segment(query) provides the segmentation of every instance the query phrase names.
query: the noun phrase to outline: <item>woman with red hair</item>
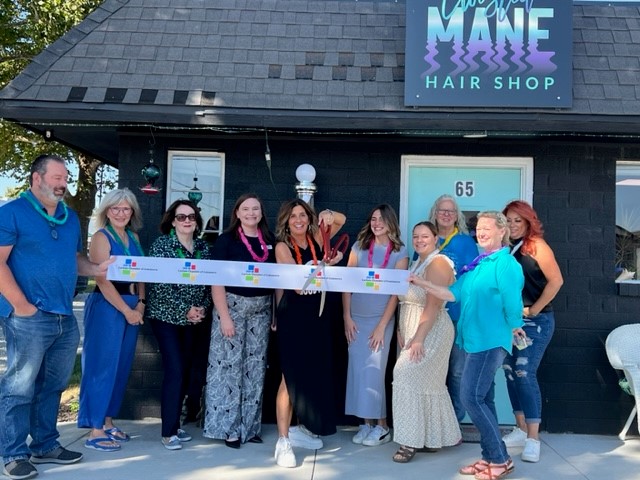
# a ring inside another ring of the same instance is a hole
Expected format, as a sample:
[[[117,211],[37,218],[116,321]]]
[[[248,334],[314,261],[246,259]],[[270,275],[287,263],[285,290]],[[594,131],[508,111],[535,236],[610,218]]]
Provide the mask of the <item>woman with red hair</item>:
[[[528,203],[520,200],[509,202],[503,211],[507,218],[512,246],[511,253],[522,267],[525,280],[524,287],[522,291],[523,301],[524,336],[518,331],[519,336],[511,354],[506,357],[503,366],[506,375],[508,392],[516,420],[516,426],[512,432],[502,438],[507,447],[524,447],[521,458],[528,462],[539,462],[540,444],[538,436],[542,404],[540,390],[537,379],[537,371],[544,353],[552,337],[555,326],[554,312],[551,303],[563,284],[563,278],[553,252],[543,237],[543,227],[535,211]]]

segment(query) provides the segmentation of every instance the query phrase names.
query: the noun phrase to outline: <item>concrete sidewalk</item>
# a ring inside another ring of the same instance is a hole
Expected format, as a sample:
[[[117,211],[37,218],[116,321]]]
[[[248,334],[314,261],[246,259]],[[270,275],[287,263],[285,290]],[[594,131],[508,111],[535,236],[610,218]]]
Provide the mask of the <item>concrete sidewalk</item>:
[[[342,427],[336,435],[322,438],[326,447],[317,451],[294,448],[299,467],[291,469],[277,467],[273,456],[277,433],[274,425],[264,425],[263,431],[264,444],[244,444],[240,450],[229,449],[221,442],[203,438],[200,430],[191,425],[184,427],[194,438],[178,451],[167,451],[160,443],[160,419],[147,419],[139,421],[118,421],[118,425],[134,437],[119,452],[105,453],[83,448],[86,431],[77,429],[74,423],[60,424],[61,443],[68,448],[80,451],[86,456],[80,463],[73,465],[38,465],[39,478],[54,480],[106,479],[201,480],[221,479],[246,480],[258,478],[275,479],[381,479],[400,478],[404,480],[461,480],[468,478],[457,473],[458,468],[478,459],[480,452],[479,443],[466,443],[434,453],[419,453],[409,464],[396,464],[390,459],[398,446],[393,442],[377,447],[365,447],[350,443],[356,427]],[[542,459],[537,465],[520,461],[518,448],[511,451],[516,467],[509,479],[538,480],[576,479],[585,480],[638,480],[640,476],[640,438],[633,438],[623,442],[613,436],[558,434],[542,434]]]

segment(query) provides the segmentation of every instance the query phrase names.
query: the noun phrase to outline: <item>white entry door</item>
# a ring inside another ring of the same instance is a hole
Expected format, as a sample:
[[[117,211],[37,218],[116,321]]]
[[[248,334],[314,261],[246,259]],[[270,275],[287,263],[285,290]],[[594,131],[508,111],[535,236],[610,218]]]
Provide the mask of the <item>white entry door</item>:
[[[533,159],[525,157],[470,157],[448,156],[424,156],[406,155],[402,157],[400,216],[400,224],[404,241],[411,252],[411,228],[420,221],[427,220],[433,202],[442,194],[452,195],[470,220],[479,212],[486,210],[502,210],[509,201],[517,198],[532,202],[533,172]],[[510,424],[514,422],[503,373],[501,369],[496,373],[496,405],[500,424]]]

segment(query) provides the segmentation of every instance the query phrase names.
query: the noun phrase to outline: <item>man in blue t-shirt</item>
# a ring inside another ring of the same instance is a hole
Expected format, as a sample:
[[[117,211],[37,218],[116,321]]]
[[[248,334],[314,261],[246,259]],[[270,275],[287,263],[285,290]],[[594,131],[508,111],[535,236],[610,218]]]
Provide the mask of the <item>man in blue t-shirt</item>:
[[[78,216],[61,201],[67,190],[68,171],[62,158],[43,154],[32,162],[29,181],[30,189],[15,200],[0,207],[0,317],[7,345],[7,370],[0,380],[0,450],[3,456],[4,474],[13,480],[35,477],[38,473],[33,464],[47,463],[70,464],[81,460],[83,454],[67,450],[60,445],[56,425],[61,393],[66,387],[72,372],[80,336],[72,305],[77,276],[104,276],[112,259],[96,265],[83,254]],[[32,440],[30,444],[25,443],[29,434]]]

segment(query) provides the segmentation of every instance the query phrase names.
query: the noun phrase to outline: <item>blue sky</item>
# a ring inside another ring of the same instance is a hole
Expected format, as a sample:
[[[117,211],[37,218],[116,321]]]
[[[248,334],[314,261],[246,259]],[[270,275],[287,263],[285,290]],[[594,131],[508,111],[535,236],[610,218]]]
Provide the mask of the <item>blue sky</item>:
[[[3,174],[0,174],[0,198],[3,198],[5,195],[5,191],[9,188],[14,187],[18,184],[17,183],[16,181]]]

